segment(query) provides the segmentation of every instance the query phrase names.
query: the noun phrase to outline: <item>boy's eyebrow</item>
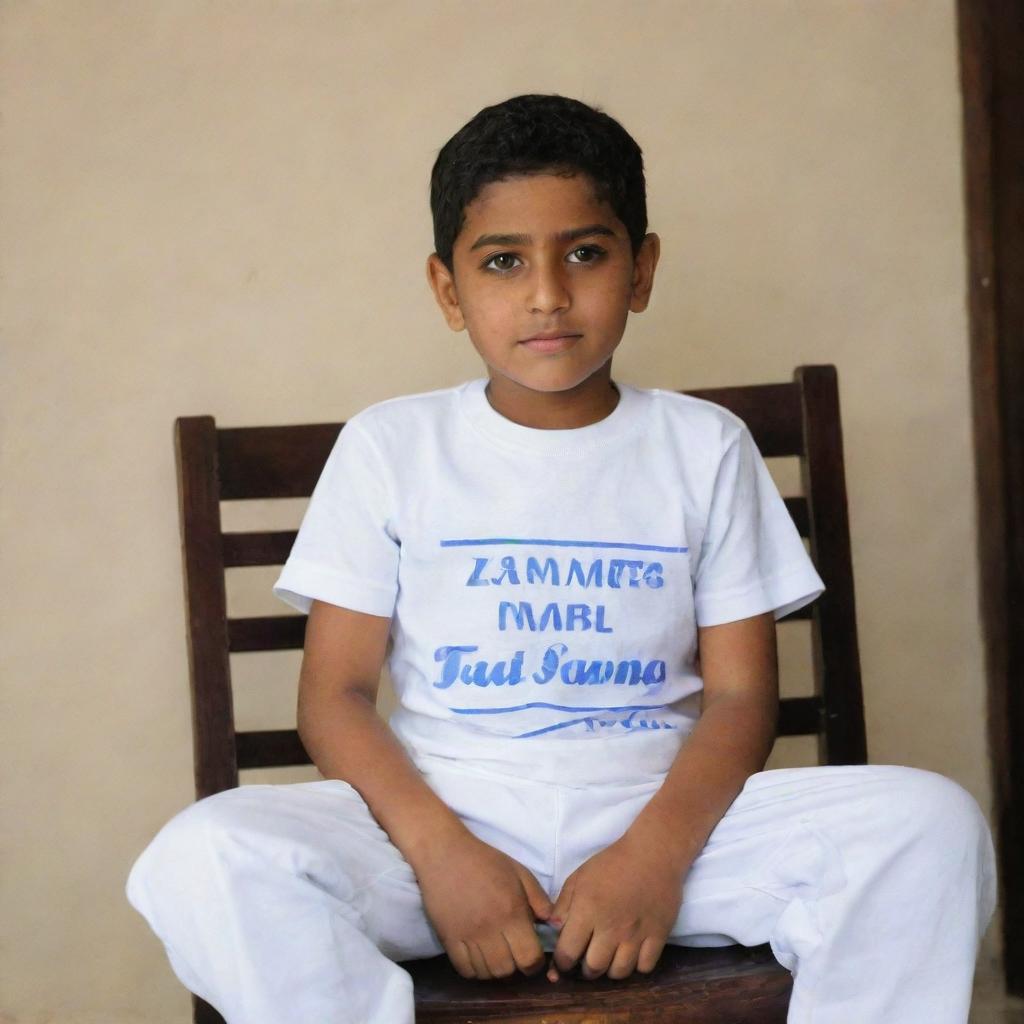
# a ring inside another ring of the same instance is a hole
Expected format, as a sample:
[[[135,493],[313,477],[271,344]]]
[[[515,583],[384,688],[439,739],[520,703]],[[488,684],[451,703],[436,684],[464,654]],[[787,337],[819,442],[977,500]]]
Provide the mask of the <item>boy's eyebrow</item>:
[[[523,234],[487,234],[479,237],[472,245],[470,251],[489,245],[529,245],[532,241],[531,236]],[[601,224],[592,224],[580,228],[570,229],[557,233],[554,237],[557,242],[571,242],[583,237],[595,235],[615,236],[615,232],[610,228]]]

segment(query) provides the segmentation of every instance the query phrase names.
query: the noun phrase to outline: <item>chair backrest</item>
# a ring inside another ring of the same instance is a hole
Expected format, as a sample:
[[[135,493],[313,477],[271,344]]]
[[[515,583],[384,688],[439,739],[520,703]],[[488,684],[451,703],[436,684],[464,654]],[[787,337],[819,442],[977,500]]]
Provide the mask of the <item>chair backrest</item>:
[[[177,418],[175,425],[193,715],[194,762],[197,799],[239,785],[239,770],[311,763],[295,729],[237,732],[234,723],[230,654],[303,648],[305,615],[228,618],[224,571],[233,567],[283,565],[294,541],[296,531],[222,532],[219,502],[254,499],[309,497],[343,423],[218,429],[212,416]],[[764,457],[800,456],[804,496],[785,498],[787,507],[828,589],[819,599],[786,618],[811,619],[814,695],[782,699],[778,735],[817,735],[821,764],[850,764],[867,762],[837,380],[834,366],[797,367],[792,383],[741,386],[685,392],[727,407],[746,422]]]

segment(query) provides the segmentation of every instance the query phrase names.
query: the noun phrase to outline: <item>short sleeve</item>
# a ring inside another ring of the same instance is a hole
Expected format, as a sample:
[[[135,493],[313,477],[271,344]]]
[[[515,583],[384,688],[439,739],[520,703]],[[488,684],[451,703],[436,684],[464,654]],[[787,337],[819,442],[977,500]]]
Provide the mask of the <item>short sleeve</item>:
[[[772,611],[776,620],[814,600],[825,589],[748,429],[743,424],[728,443],[717,470],[694,583],[696,621],[699,626],[720,624]]]
[[[342,428],[313,492],[291,551],[273,588],[273,594],[301,612],[308,613],[313,599],[387,618],[393,614],[398,587],[397,581],[400,545],[394,529],[392,502],[383,459],[369,435],[356,423],[351,422]]]

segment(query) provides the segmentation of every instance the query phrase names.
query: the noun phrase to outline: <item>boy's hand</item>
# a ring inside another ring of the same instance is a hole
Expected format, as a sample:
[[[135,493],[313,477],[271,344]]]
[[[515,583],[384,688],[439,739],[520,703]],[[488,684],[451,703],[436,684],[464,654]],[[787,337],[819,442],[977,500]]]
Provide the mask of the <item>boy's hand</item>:
[[[654,970],[682,903],[683,882],[689,867],[681,868],[678,859],[628,834],[586,861],[567,878],[550,916],[550,923],[563,922],[548,974],[549,980],[557,980],[559,970],[565,972],[581,961],[583,978],[591,980],[607,972],[611,979],[626,978],[636,970],[647,974]]]
[[[491,979],[511,976],[517,968],[527,975],[539,973],[545,966],[545,956],[533,921],[547,919],[553,905],[533,874],[522,864],[466,831],[435,849],[429,861],[418,865],[416,872],[426,911],[456,971],[465,978]]]

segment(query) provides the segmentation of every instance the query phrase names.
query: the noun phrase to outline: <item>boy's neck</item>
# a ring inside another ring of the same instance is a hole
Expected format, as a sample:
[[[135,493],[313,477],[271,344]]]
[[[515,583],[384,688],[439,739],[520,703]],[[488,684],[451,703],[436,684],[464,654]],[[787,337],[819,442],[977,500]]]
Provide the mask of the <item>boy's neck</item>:
[[[541,392],[523,387],[505,379],[495,388],[495,380],[492,376],[485,389],[485,396],[493,409],[507,419],[520,425],[537,429],[574,429],[590,425],[606,418],[616,407],[621,395],[611,380],[610,371],[605,375],[595,375],[576,387],[565,391]]]

